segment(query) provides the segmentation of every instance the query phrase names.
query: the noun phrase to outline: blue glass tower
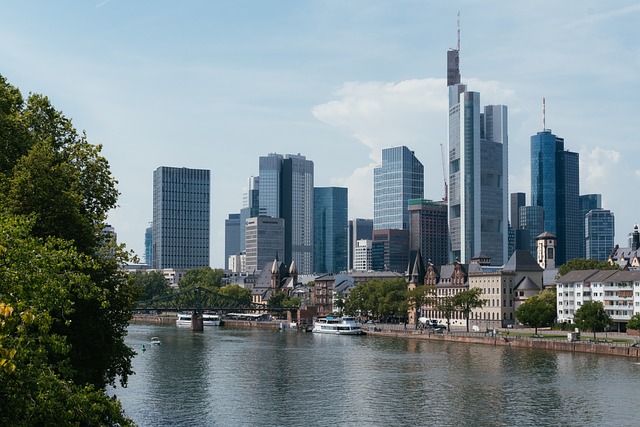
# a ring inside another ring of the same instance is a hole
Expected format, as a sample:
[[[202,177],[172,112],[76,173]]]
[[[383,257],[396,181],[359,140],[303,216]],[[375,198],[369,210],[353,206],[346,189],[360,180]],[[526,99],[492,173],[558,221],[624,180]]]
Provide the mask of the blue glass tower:
[[[531,183],[532,205],[542,207],[544,211],[544,230],[553,234],[557,237],[557,252],[556,265],[560,266],[570,259],[581,257],[583,252],[581,245],[584,230],[580,230],[583,223],[580,219],[579,190],[579,154],[564,150],[564,139],[556,136],[549,130],[544,130],[531,137]]]
[[[415,157],[414,152],[403,146],[382,149],[382,164],[374,169],[374,230],[391,229],[409,230],[409,221],[408,200],[413,199],[422,199],[424,192],[424,172],[422,163]]]
[[[228,219],[225,220],[225,259],[224,261],[225,269],[229,269],[229,256],[238,254],[240,251],[240,213],[229,214]]]
[[[158,269],[172,268],[177,269],[188,269],[209,266],[210,218],[210,170],[167,167],[162,166],[155,170],[153,174],[153,216],[152,243],[153,268]]]
[[[314,192],[314,272],[318,274],[346,272],[347,268],[348,194],[348,189],[340,187],[315,187]]]
[[[615,231],[615,224],[614,215],[611,211],[602,209],[593,209],[588,212],[585,217],[585,230],[586,258],[596,259],[600,261],[607,261],[614,245]]]

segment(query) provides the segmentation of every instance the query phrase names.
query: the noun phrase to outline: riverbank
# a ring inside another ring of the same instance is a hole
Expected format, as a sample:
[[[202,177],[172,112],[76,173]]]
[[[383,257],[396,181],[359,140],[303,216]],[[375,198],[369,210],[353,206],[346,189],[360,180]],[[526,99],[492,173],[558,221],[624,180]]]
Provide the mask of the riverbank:
[[[408,339],[421,340],[447,341],[452,342],[500,346],[510,346],[522,348],[528,348],[578,353],[585,353],[636,358],[640,358],[640,347],[635,347],[631,345],[624,345],[614,342],[600,343],[581,341],[568,342],[557,339],[528,338],[516,336],[502,335],[492,336],[476,333],[456,332],[440,334],[424,332],[378,328],[378,331],[366,331],[369,336],[384,336]]]
[[[583,341],[577,341],[571,342],[558,339],[530,338],[519,336],[517,334],[490,336],[482,333],[470,333],[457,331],[441,334],[393,328],[392,325],[378,325],[375,331],[371,328],[365,332],[370,337],[382,336],[416,340],[428,340],[499,346],[508,346],[578,353],[584,353],[635,358],[640,359],[640,347],[612,342],[598,343]],[[282,321],[253,321],[224,319],[222,325],[230,327],[246,327],[276,330],[281,329]],[[131,323],[168,324],[175,324],[176,316],[146,315],[135,315]]]

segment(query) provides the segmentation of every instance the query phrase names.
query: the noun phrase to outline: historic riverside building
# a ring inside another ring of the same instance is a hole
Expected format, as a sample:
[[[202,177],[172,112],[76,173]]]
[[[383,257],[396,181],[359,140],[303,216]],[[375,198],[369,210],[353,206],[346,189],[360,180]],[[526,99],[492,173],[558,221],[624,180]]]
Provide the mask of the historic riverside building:
[[[348,189],[341,187],[315,187],[314,193],[314,272],[319,274],[328,273],[337,273],[347,271],[348,196]]]
[[[468,263],[472,257],[482,252],[488,255],[496,265],[502,265],[506,260],[508,253],[508,184],[508,157],[507,107],[502,105],[488,105],[481,109],[479,92],[468,91],[466,85],[460,83],[459,50],[450,50],[447,55],[448,62],[449,114],[448,136],[449,146],[449,169],[448,202],[452,260]]]
[[[519,305],[542,289],[543,270],[528,250],[516,250],[507,263],[502,267],[489,266],[490,260],[484,254],[473,258],[469,264],[454,263],[438,267],[432,264],[427,264],[424,274],[424,279],[420,281],[419,261],[414,263],[408,277],[408,290],[422,285],[432,287],[436,301],[442,301],[446,298],[450,298],[462,291],[478,288],[482,290],[481,297],[485,302],[484,307],[471,311],[468,324],[478,330],[501,328],[518,323],[514,313]],[[409,310],[410,323],[414,323],[420,316],[436,320],[441,324],[446,324],[445,315],[437,310],[437,305],[429,305]],[[450,320],[452,326],[466,326],[466,321],[462,313],[454,312]]]
[[[187,269],[210,266],[210,174],[210,170],[168,167],[162,166],[155,170],[153,174],[153,208],[152,245],[153,269]]]
[[[313,217],[314,211],[314,163],[303,156],[290,154],[284,155],[272,153],[267,156],[259,157],[259,211],[261,215],[284,219],[285,235],[284,233],[285,250],[283,256],[284,263],[289,264],[294,260],[301,275],[307,275],[313,273],[313,247],[314,237],[313,233],[314,225]]]
[[[579,193],[579,154],[564,149],[564,140],[546,129],[531,137],[531,184],[532,206],[542,206],[544,213],[544,230],[555,235],[558,240],[556,263],[559,267],[570,259],[582,257],[584,250],[584,220],[580,218]]]

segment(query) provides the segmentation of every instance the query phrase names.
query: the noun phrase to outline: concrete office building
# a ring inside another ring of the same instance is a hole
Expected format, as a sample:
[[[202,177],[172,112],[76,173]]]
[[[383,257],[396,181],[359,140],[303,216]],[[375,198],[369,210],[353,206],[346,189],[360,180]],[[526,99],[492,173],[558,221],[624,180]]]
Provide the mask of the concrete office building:
[[[246,272],[252,274],[257,270],[261,269],[268,263],[276,259],[280,259],[285,250],[285,246],[284,242],[285,232],[284,220],[280,218],[275,218],[264,216],[257,216],[259,217],[248,218],[246,222]]]
[[[435,202],[430,200],[418,199],[413,199],[409,201],[408,207],[410,216],[410,245],[411,259],[414,260],[416,252],[420,252],[421,259],[425,262],[430,262],[437,266],[448,264],[449,249],[447,204],[442,201]]]
[[[245,231],[247,218],[256,217],[260,215],[259,208],[259,177],[252,176],[248,178],[248,186],[243,188],[242,203],[240,214],[240,230],[239,234],[240,244],[240,252],[245,252],[245,247],[246,236]]]
[[[373,219],[356,218],[349,221],[348,236],[348,270],[354,270],[354,262],[357,243],[360,240],[372,240],[373,232]]]
[[[210,171],[203,169],[194,169],[161,166],[153,172],[153,214],[152,237],[153,269],[187,269],[210,266]]]

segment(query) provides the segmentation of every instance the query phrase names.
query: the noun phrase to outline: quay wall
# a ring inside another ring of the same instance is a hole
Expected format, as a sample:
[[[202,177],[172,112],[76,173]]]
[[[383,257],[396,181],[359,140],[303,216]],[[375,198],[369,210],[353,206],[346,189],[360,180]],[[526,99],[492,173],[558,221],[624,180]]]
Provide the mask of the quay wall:
[[[548,340],[525,338],[512,338],[501,336],[496,337],[484,336],[470,336],[450,334],[434,334],[388,330],[375,332],[369,331],[368,334],[374,336],[390,336],[408,339],[442,341],[478,344],[500,346],[511,346],[515,347],[541,349],[553,351],[562,351],[578,353],[587,353],[614,356],[619,356],[640,358],[640,347],[634,347],[626,345],[615,345],[615,343],[601,343],[573,342],[557,340]]]

